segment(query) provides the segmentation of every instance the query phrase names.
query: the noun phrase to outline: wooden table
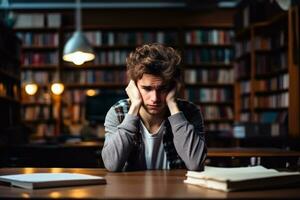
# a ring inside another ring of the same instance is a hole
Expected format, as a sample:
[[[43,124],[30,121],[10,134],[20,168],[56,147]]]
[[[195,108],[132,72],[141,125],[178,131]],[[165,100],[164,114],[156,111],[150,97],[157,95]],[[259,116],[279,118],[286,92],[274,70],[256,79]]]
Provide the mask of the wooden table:
[[[263,165],[270,168],[284,168],[288,167],[295,168],[299,168],[300,158],[300,151],[295,151],[287,150],[276,148],[208,148],[207,163],[209,165],[217,165],[225,161],[223,165],[226,166],[226,165],[230,166],[234,165],[236,166],[247,165],[245,166],[252,165]]]
[[[6,199],[10,198],[15,199],[24,199],[28,198],[43,199],[283,199],[300,199],[300,185],[295,188],[264,190],[237,192],[233,192],[227,193],[219,191],[207,189],[192,185],[184,184],[183,181],[185,177],[186,170],[160,171],[148,171],[117,173],[110,173],[103,169],[82,169],[78,168],[74,169],[52,168],[0,168],[0,174],[30,173],[37,172],[74,172],[95,175],[105,176],[107,183],[106,185],[80,186],[34,190],[30,190],[0,185],[0,199]]]
[[[240,148],[236,147],[234,148],[208,148],[208,157],[294,157],[299,158],[300,156],[300,152],[296,151],[287,150],[276,148]]]

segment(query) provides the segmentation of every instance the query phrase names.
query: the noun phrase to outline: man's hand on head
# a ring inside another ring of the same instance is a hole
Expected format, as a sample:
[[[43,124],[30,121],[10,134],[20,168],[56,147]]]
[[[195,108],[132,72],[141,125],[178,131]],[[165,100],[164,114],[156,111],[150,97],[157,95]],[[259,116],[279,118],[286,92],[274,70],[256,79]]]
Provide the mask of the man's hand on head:
[[[130,80],[130,81],[125,90],[131,102],[131,105],[128,113],[130,114],[137,115],[139,111],[140,107],[142,103],[142,99],[139,91],[138,88],[133,80]]]
[[[169,92],[166,97],[166,102],[171,114],[171,115],[175,114],[179,112],[179,108],[178,108],[176,100],[177,98],[177,92],[179,88],[179,84],[177,83]]]

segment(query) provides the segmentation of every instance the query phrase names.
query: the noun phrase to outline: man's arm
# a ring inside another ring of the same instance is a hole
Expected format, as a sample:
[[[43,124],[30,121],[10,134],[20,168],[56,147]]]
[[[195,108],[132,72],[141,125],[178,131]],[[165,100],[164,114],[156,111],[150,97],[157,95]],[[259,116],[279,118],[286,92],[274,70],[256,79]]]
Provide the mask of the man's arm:
[[[169,119],[174,137],[174,145],[178,154],[184,162],[188,170],[196,170],[194,171],[202,170],[206,156],[207,151],[205,141],[203,121],[202,116],[199,110],[196,109],[190,113],[193,115],[192,120],[189,122],[184,115],[182,111],[172,115],[167,119]]]
[[[140,94],[136,86],[135,82],[131,80],[125,90],[130,99],[131,103],[128,113],[120,125],[117,116],[116,111],[112,107],[106,116],[105,123],[104,123],[106,135],[104,146],[102,150],[102,156],[104,164],[107,169],[111,171],[121,171],[128,159],[128,157],[134,145],[133,142],[134,137],[138,131],[139,121],[138,113],[141,105],[142,101]]]
[[[102,151],[102,157],[105,167],[110,171],[121,171],[125,165],[128,159],[128,157],[131,151],[133,146],[134,146],[133,141],[134,136],[138,130],[138,125],[139,117],[130,114],[126,115],[122,123],[120,124],[117,118],[116,112],[113,107],[108,111],[108,114],[106,116],[105,123],[104,123],[106,135],[105,133],[105,142]]]
[[[174,137],[174,145],[178,154],[184,162],[186,166],[189,170],[202,170],[206,156],[207,151],[205,142],[204,127],[203,118],[201,113],[199,109],[195,105],[187,103],[187,108],[183,108],[189,115],[190,121],[187,120],[182,111],[179,109],[176,98],[176,93],[178,89],[178,84],[167,94],[166,101],[171,114],[171,116],[167,119],[169,119]]]

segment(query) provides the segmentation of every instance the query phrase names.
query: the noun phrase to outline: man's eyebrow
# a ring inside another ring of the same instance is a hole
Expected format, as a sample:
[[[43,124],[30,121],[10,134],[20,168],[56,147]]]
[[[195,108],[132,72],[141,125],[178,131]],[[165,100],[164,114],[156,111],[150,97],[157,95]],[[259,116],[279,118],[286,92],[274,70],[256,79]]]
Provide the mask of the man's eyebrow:
[[[141,86],[142,88],[149,89],[157,89],[162,90],[167,88],[167,86],[165,85],[163,85],[156,87],[146,85],[148,86],[143,85],[145,86]]]
[[[150,86],[143,85],[140,87],[145,88],[152,88],[154,87]]]

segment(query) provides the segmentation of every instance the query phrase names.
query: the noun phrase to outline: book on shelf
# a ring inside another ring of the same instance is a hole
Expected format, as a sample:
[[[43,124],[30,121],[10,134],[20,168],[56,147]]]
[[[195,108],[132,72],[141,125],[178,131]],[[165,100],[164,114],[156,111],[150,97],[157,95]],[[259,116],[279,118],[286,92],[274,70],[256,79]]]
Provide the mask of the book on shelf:
[[[272,188],[289,186],[296,185],[300,183],[300,172],[280,172],[274,169],[268,169],[262,166],[240,167],[227,168],[206,166],[204,172],[188,171],[186,175],[187,177],[184,181],[184,183],[200,186],[207,188],[224,191],[227,192],[240,190],[259,189]]]
[[[74,186],[83,185],[102,184],[106,184],[106,180],[103,177],[83,174],[75,173],[33,173],[29,174],[24,174],[6,175],[0,176],[0,181],[3,182],[11,184],[9,185],[28,189],[34,189],[54,187],[59,187]]]

